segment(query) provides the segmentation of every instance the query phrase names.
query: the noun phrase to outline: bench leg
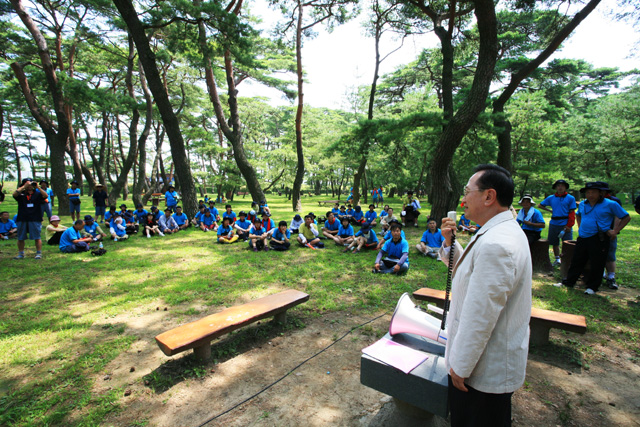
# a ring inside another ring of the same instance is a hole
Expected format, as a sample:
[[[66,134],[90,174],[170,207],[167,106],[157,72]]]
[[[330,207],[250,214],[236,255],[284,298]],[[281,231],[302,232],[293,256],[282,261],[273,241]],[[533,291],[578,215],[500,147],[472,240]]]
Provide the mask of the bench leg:
[[[286,322],[286,317],[287,313],[288,312],[284,311],[280,313],[279,313],[274,316],[274,322],[276,323],[285,324]]]
[[[550,327],[536,324],[532,322],[530,325],[530,345],[534,345],[538,346],[545,345],[549,343],[549,335]]]
[[[207,343],[201,346],[197,347],[193,349],[195,357],[200,360],[205,361],[210,359],[211,357],[211,347],[210,343]]]

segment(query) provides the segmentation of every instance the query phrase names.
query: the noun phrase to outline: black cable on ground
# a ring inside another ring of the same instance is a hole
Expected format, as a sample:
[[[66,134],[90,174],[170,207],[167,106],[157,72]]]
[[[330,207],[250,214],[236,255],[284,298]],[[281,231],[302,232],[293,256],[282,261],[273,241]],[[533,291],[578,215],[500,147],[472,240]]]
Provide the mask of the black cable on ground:
[[[201,427],[232,411],[247,402],[253,399],[272,387],[277,384],[307,362],[324,352],[343,339],[348,335],[355,330],[375,321],[390,313],[386,312],[366,322],[352,328],[332,343],[326,347],[303,361],[296,366],[284,375],[258,392],[249,397],[226,410],[200,424],[196,427]]]

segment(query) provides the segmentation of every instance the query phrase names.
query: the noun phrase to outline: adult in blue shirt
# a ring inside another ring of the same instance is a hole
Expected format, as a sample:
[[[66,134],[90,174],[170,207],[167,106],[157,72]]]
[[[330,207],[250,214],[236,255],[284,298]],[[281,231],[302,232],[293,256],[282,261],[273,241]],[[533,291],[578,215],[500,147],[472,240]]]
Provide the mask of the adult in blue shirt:
[[[372,249],[376,248],[379,242],[378,238],[375,232],[368,223],[365,223],[355,235],[354,241],[346,248],[342,251],[345,253],[353,249],[353,253],[359,253],[364,248]]]
[[[277,229],[273,232],[272,237],[269,243],[272,249],[279,251],[287,251],[290,247],[290,236],[291,234],[287,226],[287,222],[283,220],[279,222]]]
[[[574,287],[588,261],[590,265],[590,269],[586,278],[586,289],[585,294],[592,295],[596,293],[601,283],[605,265],[609,249],[610,239],[616,237],[619,233],[630,221],[630,215],[617,203],[604,197],[609,188],[607,184],[600,181],[586,183],[581,190],[585,195],[586,200],[580,203],[577,214],[577,218],[579,229],[579,234],[567,276],[560,285]],[[616,217],[620,221],[615,221]]]
[[[409,246],[407,241],[401,236],[402,226],[397,223],[393,223],[390,230],[392,235],[391,239],[386,241],[377,256],[372,273],[379,273],[394,274],[398,275],[406,272],[409,268]]]
[[[51,220],[52,214],[52,210],[54,198],[54,194],[47,181],[42,179],[39,183],[41,189],[45,191],[47,195],[47,201],[41,205],[42,210],[43,214],[43,220],[45,212],[49,221]]]
[[[577,207],[575,199],[572,195],[568,194],[569,185],[565,180],[559,179],[552,186],[556,193],[544,199],[540,204],[540,208],[552,213],[552,217],[549,223],[548,242],[553,248],[555,259],[553,265],[556,266],[560,265],[560,260],[561,256],[560,249],[560,241],[569,240],[573,240],[572,228],[575,222],[575,211]]]
[[[337,235],[333,236],[333,239],[337,245],[342,246],[348,246],[354,239],[354,231],[353,227],[349,223],[349,218],[343,218],[339,227]]]
[[[327,219],[321,231],[324,236],[330,239],[334,239],[334,238],[338,233],[340,225],[340,221],[336,219],[334,213],[328,210],[327,214]]]
[[[188,228],[190,225],[187,215],[182,211],[182,207],[180,206],[176,206],[176,211],[173,215],[173,217],[180,230],[184,230]]]
[[[539,240],[541,236],[542,229],[545,228],[545,221],[540,211],[533,207],[535,204],[531,195],[526,194],[520,199],[519,203],[522,207],[518,213],[516,220],[521,226],[527,238],[530,245]]]
[[[81,203],[80,198],[81,192],[76,181],[72,181],[70,184],[72,188],[68,188],[66,192],[68,196],[69,202],[69,206],[72,220],[80,219],[80,215]]]
[[[90,250],[89,243],[93,239],[89,237],[82,237],[81,231],[84,226],[84,221],[82,220],[75,221],[73,226],[64,231],[60,239],[59,248],[61,252],[66,253],[85,252]]]
[[[391,229],[391,225],[395,224],[399,224],[400,226],[400,222],[396,219],[394,219],[389,221],[388,226],[389,224],[389,230],[384,233],[383,238],[379,243],[377,247],[378,250],[380,250],[386,241],[390,240],[392,237]],[[406,240],[406,238],[404,230],[401,230],[401,237]]]
[[[252,225],[251,221],[247,220],[247,213],[244,211],[240,211],[238,215],[239,218],[236,221],[233,226],[239,238],[243,239],[243,241],[247,241],[249,237],[249,230]]]
[[[370,204],[369,207],[369,211],[368,211],[364,214],[365,222],[369,223],[370,226],[373,227],[376,225],[377,214],[374,209],[376,209],[375,208],[374,204]]]
[[[172,209],[170,210],[174,211],[178,201],[179,196],[177,192],[175,191],[175,187],[171,185],[168,187],[168,191],[166,191],[165,196],[166,207]]]
[[[136,209],[133,213],[134,218],[137,223],[139,224],[143,223],[146,219],[146,217],[149,212],[145,209],[144,209],[142,204],[136,204]]]
[[[441,231],[437,227],[437,221],[433,218],[429,218],[427,221],[427,230],[423,234],[420,242],[416,246],[417,250],[424,255],[436,259],[438,258],[438,253],[444,241],[444,237],[442,236]]]

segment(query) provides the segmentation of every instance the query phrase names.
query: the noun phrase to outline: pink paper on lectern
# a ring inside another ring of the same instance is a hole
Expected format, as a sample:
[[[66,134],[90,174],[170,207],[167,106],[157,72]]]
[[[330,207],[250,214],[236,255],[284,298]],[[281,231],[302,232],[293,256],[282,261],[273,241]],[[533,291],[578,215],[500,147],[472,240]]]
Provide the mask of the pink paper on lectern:
[[[425,361],[429,357],[424,353],[384,338],[383,338],[370,346],[363,349],[363,353],[382,362],[392,366],[407,374]]]

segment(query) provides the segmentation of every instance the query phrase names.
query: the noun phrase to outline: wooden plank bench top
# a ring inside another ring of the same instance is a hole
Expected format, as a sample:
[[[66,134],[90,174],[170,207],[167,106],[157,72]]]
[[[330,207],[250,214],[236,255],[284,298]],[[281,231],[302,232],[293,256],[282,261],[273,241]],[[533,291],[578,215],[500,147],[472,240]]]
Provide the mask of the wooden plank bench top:
[[[551,328],[560,329],[581,334],[585,334],[587,329],[586,318],[583,316],[532,307],[530,325],[531,330],[530,343],[540,345],[548,343],[548,335]],[[428,288],[421,288],[414,292],[413,296],[416,300],[427,301],[433,303],[443,305],[445,297],[445,291]]]
[[[318,205],[320,206],[328,204],[333,204],[341,202],[338,200],[328,200],[326,201],[318,201]]]
[[[197,357],[203,359],[210,358],[210,342],[214,339],[249,324],[268,317],[276,316],[276,321],[285,322],[286,310],[309,300],[309,295],[303,292],[295,290],[287,290],[282,292],[264,297],[241,305],[228,308],[216,313],[165,332],[155,337],[157,343],[160,348],[168,357],[193,348]]]

